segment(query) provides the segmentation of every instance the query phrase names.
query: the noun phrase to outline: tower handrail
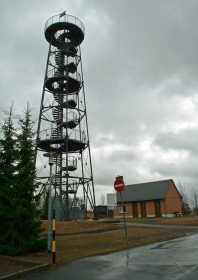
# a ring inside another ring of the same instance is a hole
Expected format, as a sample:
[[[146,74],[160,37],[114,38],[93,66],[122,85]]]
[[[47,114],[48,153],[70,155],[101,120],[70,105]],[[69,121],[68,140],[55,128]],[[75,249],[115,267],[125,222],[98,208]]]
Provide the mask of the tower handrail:
[[[66,13],[62,16],[61,15],[62,13],[56,15],[51,17],[46,21],[44,29],[46,31],[47,28],[54,23],[59,22],[65,22],[72,23],[76,25],[82,29],[83,33],[85,33],[85,27],[83,23],[80,19],[76,17]]]
[[[68,166],[73,166],[77,168],[77,158],[73,156],[68,156]],[[65,166],[62,167],[65,168]]]
[[[75,79],[80,82],[81,82],[81,77],[79,72],[75,72],[75,73],[60,74],[61,77],[65,77],[69,76],[67,77]],[[57,69],[59,68],[55,68],[48,70],[47,74],[47,78],[51,78],[56,77],[56,70],[58,73]]]
[[[71,139],[75,139],[84,143],[88,142],[87,141],[87,138],[84,130],[80,132],[79,129],[71,129],[68,135],[68,138]],[[57,137],[51,134],[53,130],[53,134],[57,128],[53,128],[55,129],[45,129],[41,131],[40,132],[40,138],[41,142],[43,140],[60,139],[60,137],[57,132]],[[67,136],[65,132],[65,130],[61,138],[66,138]]]

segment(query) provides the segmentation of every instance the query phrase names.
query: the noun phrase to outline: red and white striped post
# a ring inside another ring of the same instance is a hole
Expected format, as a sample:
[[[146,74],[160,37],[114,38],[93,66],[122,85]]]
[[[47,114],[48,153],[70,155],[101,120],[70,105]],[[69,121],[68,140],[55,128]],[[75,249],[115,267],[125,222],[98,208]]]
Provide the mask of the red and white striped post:
[[[52,228],[52,263],[55,264],[56,264],[56,220],[55,209],[53,209],[53,213]]]

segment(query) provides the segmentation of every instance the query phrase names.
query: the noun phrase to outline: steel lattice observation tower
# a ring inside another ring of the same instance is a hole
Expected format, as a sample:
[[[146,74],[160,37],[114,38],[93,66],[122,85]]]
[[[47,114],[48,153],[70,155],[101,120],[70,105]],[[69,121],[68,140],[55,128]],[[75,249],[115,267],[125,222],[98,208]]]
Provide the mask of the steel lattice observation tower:
[[[40,109],[37,133],[36,148],[36,162],[38,167],[40,156],[49,158],[53,161],[52,172],[52,180],[53,196],[60,201],[65,214],[65,219],[72,218],[72,208],[79,207],[86,209],[90,207],[93,209],[95,205],[95,197],[89,137],[84,84],[82,66],[81,50],[80,46],[84,39],[85,31],[83,23],[76,17],[67,14],[64,12],[48,19],[45,26],[45,37],[49,45]],[[50,179],[49,169],[44,176],[42,171],[38,176],[37,180],[46,186]]]

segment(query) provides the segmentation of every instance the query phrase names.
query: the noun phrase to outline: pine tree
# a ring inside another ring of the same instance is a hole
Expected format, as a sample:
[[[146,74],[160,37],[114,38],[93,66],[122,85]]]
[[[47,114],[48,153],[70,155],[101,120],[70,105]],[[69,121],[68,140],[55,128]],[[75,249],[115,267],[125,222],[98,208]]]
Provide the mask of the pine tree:
[[[16,199],[17,195],[15,182],[16,176],[16,162],[17,158],[16,149],[16,145],[15,130],[13,125],[12,116],[12,108],[11,106],[9,116],[6,120],[1,127],[0,148],[0,220],[1,224],[0,229],[0,250],[2,253],[7,250],[7,246],[13,247],[8,244],[14,244],[15,242],[13,234],[15,217],[14,215],[16,204]]]
[[[18,136],[18,154],[17,175],[17,179],[16,181],[17,185],[18,203],[16,212],[17,217],[15,225],[15,231],[18,236],[18,244],[22,250],[27,250],[36,244],[39,239],[40,227],[39,213],[36,207],[36,202],[34,198],[36,186],[34,182],[36,173],[34,163],[34,155],[33,132],[33,124],[31,120],[31,115],[30,110],[28,105],[24,118],[20,120],[20,133]]]
[[[40,232],[40,220],[39,213],[36,206],[35,191],[36,193],[35,177],[36,173],[34,163],[33,125],[31,119],[31,115],[28,105],[24,118],[20,120],[20,129],[17,133],[12,120],[12,108],[10,109],[10,113],[8,118],[1,127],[0,144],[0,224],[0,254],[2,253],[14,255],[27,251],[44,249],[46,241],[39,238]]]

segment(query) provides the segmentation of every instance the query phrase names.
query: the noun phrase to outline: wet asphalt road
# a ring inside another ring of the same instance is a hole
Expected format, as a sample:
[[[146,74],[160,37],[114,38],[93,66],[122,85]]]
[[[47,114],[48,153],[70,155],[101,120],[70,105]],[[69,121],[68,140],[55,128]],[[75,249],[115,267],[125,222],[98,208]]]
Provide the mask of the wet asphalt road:
[[[170,241],[167,241],[133,249],[129,250],[128,252],[124,251],[103,256],[92,257],[76,261],[63,267],[59,268],[55,271],[51,271],[36,273],[25,277],[26,280],[67,280],[114,280],[133,280],[194,280],[198,280],[198,234],[181,238]]]

